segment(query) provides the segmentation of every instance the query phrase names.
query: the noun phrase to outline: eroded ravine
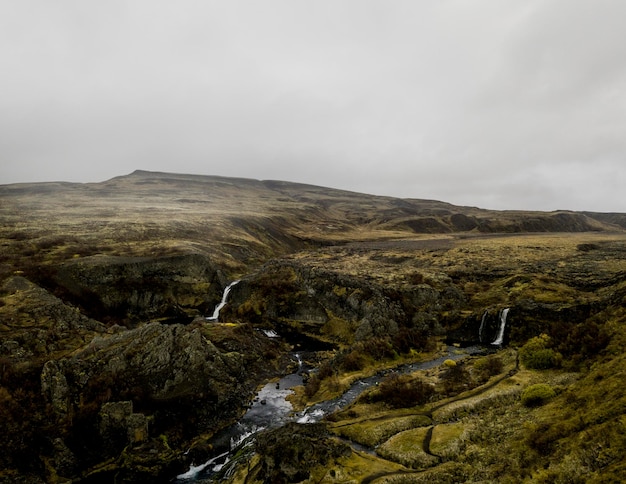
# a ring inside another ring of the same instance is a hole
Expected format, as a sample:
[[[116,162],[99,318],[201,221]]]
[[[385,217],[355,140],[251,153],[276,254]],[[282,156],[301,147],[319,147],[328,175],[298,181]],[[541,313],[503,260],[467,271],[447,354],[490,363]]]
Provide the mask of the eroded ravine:
[[[258,393],[249,409],[237,423],[225,429],[209,440],[208,444],[214,449],[213,455],[204,463],[192,465],[188,472],[178,476],[176,482],[216,482],[222,478],[222,473],[233,456],[240,452],[243,447],[248,446],[258,432],[280,426],[292,421],[304,424],[318,422],[333,413],[341,411],[356,401],[363,392],[378,384],[391,373],[405,374],[428,370],[439,366],[446,360],[458,361],[469,356],[483,353],[487,349],[483,347],[472,347],[461,350],[450,345],[443,354],[431,360],[401,365],[392,369],[383,371],[369,377],[358,379],[339,397],[314,404],[301,412],[294,412],[291,404],[287,398],[295,386],[302,385],[302,361],[299,354],[293,354],[298,363],[298,371],[284,377],[277,382],[268,382]],[[355,451],[375,453],[375,449],[371,449],[354,442],[347,441]],[[431,415],[431,411],[427,413],[416,413],[416,415]]]

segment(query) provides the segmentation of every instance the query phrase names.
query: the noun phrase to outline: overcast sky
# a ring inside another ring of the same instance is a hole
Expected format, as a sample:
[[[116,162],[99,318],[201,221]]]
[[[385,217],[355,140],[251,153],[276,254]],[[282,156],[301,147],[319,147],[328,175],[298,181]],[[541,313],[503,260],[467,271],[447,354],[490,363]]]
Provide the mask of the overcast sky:
[[[502,209],[626,211],[626,0],[248,0],[105,0],[0,0],[0,184],[41,181],[101,181],[139,169],[171,172],[285,180],[398,197],[435,199],[457,204]]]

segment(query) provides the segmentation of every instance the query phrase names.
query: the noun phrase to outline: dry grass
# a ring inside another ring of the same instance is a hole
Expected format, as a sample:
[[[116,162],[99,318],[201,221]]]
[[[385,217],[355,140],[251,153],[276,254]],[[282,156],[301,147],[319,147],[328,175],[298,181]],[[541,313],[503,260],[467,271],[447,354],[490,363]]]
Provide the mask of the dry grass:
[[[512,305],[523,300],[558,305],[604,302],[624,292],[626,268],[626,232],[614,232],[597,220],[585,221],[600,232],[488,234],[472,231],[435,234],[417,233],[412,229],[430,217],[449,230],[452,214],[461,214],[507,230],[520,220],[548,220],[552,214],[492,212],[428,201],[405,201],[277,182],[140,173],[94,185],[50,184],[0,186],[0,281],[21,271],[30,277],[45,279],[47,268],[92,255],[154,257],[182,253],[201,253],[211,259],[229,278],[249,273],[276,257],[292,258],[304,266],[352,276],[389,287],[416,287],[423,283],[439,289],[455,284],[467,299],[458,317],[492,306]],[[612,308],[594,316],[613,338],[611,344],[576,374],[559,370],[536,372],[523,370],[483,392],[463,393],[451,399],[434,402],[432,420],[424,415],[428,408],[391,411],[384,406],[359,403],[341,413],[332,424],[335,433],[368,446],[380,445],[379,453],[391,460],[356,452],[328,468],[314,471],[314,482],[358,482],[378,475],[376,482],[486,482],[618,482],[626,480],[625,403],[623,388],[626,318],[622,301],[614,300]],[[81,345],[91,333],[87,328],[65,333],[48,323],[40,295],[29,288],[20,292],[5,290],[0,296],[0,334],[5,341],[18,336],[26,326],[36,326],[47,337],[47,347],[32,347],[32,354],[48,356]],[[338,375],[325,380],[314,401],[338,396],[353,380],[401,361],[370,362],[362,371]],[[533,383],[548,383],[558,391],[554,399],[540,408],[524,408],[518,400],[522,389]],[[332,314],[323,331],[326,337],[351,344],[351,334],[345,322]],[[453,462],[441,463],[422,449],[428,425],[434,425],[429,451]],[[231,328],[215,327],[210,337],[217,340]],[[421,469],[436,465],[435,470],[409,475],[407,466]],[[304,392],[296,392],[294,399],[301,408],[306,403]],[[440,375],[433,371],[423,378],[436,383]],[[507,358],[503,372],[511,371],[512,360]],[[336,287],[337,297],[344,288]]]

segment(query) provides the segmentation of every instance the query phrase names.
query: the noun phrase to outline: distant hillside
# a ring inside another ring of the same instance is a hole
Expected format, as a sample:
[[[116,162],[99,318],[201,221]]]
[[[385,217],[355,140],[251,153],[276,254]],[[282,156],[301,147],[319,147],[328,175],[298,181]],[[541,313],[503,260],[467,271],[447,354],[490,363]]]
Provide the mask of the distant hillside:
[[[138,171],[100,183],[41,183],[0,185],[0,436],[0,482],[166,482],[230,449],[231,435],[223,432],[251,407],[272,413],[275,407],[257,396],[258,388],[287,389],[276,378],[300,369],[302,380],[289,401],[306,419],[328,410],[313,434],[291,425],[258,436],[257,444],[234,450],[233,468],[218,466],[236,482],[306,482],[300,469],[310,469],[311,482],[626,482],[626,397],[623,392],[626,334],[626,213],[495,211],[437,201],[376,196],[297,183]],[[362,394],[355,400],[341,398],[352,384]],[[259,415],[249,422],[253,429],[268,426]],[[405,363],[427,365],[409,376]],[[484,355],[470,355],[478,344],[486,346]]]
[[[366,238],[369,231],[405,234],[468,232],[487,233],[618,231],[626,229],[626,214],[609,214],[563,211],[546,212],[524,211],[498,211],[460,206],[433,200],[407,199],[378,196],[290,182],[136,171],[129,175],[117,177],[101,183],[80,184],[70,183],[37,183],[0,186],[0,196],[7,208],[13,204],[36,211],[47,208],[55,209],[69,215],[72,208],[79,207],[101,219],[121,219],[139,216],[146,220],[164,215],[175,217],[182,215],[217,217],[236,226],[259,223],[275,227],[285,234],[318,240],[358,237],[357,231]]]

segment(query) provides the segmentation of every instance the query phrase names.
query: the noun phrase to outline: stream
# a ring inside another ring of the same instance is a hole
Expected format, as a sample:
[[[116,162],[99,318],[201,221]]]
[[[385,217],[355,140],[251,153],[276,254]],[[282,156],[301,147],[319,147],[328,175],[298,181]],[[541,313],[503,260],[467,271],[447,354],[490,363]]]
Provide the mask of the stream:
[[[435,359],[423,362],[401,365],[355,381],[346,392],[339,397],[312,405],[301,412],[294,412],[291,404],[286,397],[292,393],[292,388],[303,384],[302,374],[303,366],[300,354],[296,353],[292,356],[299,363],[297,372],[283,377],[277,382],[267,383],[258,393],[249,409],[237,423],[217,433],[209,442],[213,446],[215,455],[204,463],[192,465],[188,471],[177,476],[173,483],[204,483],[219,482],[222,471],[227,467],[233,456],[244,448],[253,444],[256,433],[266,429],[276,428],[292,420],[302,424],[317,422],[326,416],[342,409],[354,402],[363,391],[378,383],[386,376],[392,373],[410,373],[420,370],[427,370],[440,365],[447,359],[459,360],[473,354],[485,353],[486,348],[482,346],[467,347],[462,350],[452,346],[448,346],[445,354]]]
[[[175,477],[173,483],[204,483],[219,482],[225,473],[233,469],[228,465],[234,463],[233,457],[245,449],[253,445],[255,435],[262,430],[276,428],[291,421],[303,424],[318,422],[326,416],[343,409],[355,401],[362,392],[378,383],[386,376],[393,373],[410,373],[421,370],[427,370],[440,365],[447,359],[458,360],[473,354],[483,353],[488,350],[483,345],[466,347],[462,350],[453,346],[448,346],[442,356],[428,361],[401,365],[391,369],[384,370],[372,376],[357,380],[339,397],[312,405],[301,412],[293,412],[293,408],[287,397],[293,393],[292,388],[303,384],[302,372],[310,368],[304,368],[301,353],[292,353],[293,358],[298,364],[297,371],[282,378],[277,382],[267,383],[257,394],[248,410],[239,421],[215,434],[207,443],[212,447],[214,455],[204,463],[192,464],[188,471]],[[308,351],[319,351],[332,349],[332,345],[315,340],[303,341],[304,335],[291,333],[286,326],[277,326],[278,332],[271,330],[262,330],[268,338],[280,337],[286,341],[292,343],[295,348],[306,347]],[[212,316],[205,319],[208,321],[218,322],[220,311],[226,303],[229,292],[240,280],[232,281],[225,289],[221,301],[216,307]],[[500,313],[500,332],[492,345],[501,345],[508,311],[507,309]],[[484,315],[479,332],[481,342],[485,317]]]

